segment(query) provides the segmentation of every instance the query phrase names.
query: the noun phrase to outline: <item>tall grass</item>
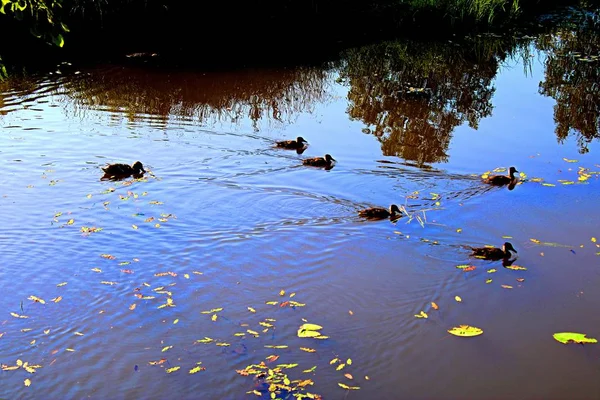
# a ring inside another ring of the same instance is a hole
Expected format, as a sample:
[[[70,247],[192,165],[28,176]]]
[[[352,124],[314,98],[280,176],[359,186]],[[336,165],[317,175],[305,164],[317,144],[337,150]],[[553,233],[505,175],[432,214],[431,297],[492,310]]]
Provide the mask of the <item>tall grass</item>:
[[[521,9],[519,0],[408,0],[409,6],[418,12],[424,10],[441,12],[453,22],[467,20],[473,20],[478,23],[492,23],[495,17],[499,15],[513,17],[517,16]]]

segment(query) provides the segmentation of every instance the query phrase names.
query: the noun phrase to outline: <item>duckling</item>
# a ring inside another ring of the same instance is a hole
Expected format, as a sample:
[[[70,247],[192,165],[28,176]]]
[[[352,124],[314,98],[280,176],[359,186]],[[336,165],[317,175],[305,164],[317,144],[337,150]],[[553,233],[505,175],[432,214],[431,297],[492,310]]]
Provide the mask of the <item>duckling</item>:
[[[296,140],[292,140],[278,141],[276,143],[276,147],[281,148],[295,150],[301,149],[305,147],[308,143],[305,139],[299,136]]]
[[[489,247],[483,247],[479,248],[469,247],[472,251],[471,256],[482,259],[495,261],[502,260],[510,260],[513,256],[512,252],[517,253],[516,249],[513,246],[510,242],[505,242],[501,248]]]
[[[513,189],[516,183],[518,178],[514,175],[517,171],[515,167],[510,167],[508,176],[504,175],[491,175],[484,179],[484,183],[490,184],[496,186],[502,186],[506,184],[513,185]]]
[[[319,167],[324,167],[327,169],[331,169],[333,166],[333,162],[336,161],[331,155],[325,153],[325,157],[319,157],[304,159],[303,161],[303,165]]]
[[[105,174],[102,179],[106,179],[117,180],[127,178],[130,176],[137,178],[141,177],[145,171],[141,162],[137,160],[132,166],[125,164],[110,164],[105,167],[101,167]]]
[[[388,218],[394,220],[399,218],[403,215],[397,205],[393,204],[387,209],[379,207],[374,207],[361,210],[358,212],[359,216],[371,220],[380,220]]]

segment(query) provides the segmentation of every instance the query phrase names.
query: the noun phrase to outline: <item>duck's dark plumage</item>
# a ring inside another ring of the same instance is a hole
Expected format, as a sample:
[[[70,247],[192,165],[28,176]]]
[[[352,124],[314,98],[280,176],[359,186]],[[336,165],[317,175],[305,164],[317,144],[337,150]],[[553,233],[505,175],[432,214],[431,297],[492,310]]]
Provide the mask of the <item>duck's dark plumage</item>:
[[[103,179],[113,179],[113,180],[126,178],[130,176],[138,177],[142,176],[145,171],[141,162],[137,161],[132,165],[118,163],[114,164],[110,164],[105,167],[101,167],[104,172]]]
[[[280,148],[296,150],[304,148],[307,144],[308,142],[303,138],[299,136],[296,140],[290,140],[280,141],[276,142],[276,147]]]
[[[513,246],[510,242],[505,242],[501,248],[489,247],[483,247],[479,248],[469,247],[472,251],[471,256],[482,259],[495,261],[500,260],[505,260],[509,259],[513,256],[511,252],[517,253]]]
[[[501,186],[509,184],[515,184],[518,178],[514,176],[515,172],[518,172],[515,167],[510,167],[509,171],[509,175],[491,175],[484,179],[484,183],[496,186]]]
[[[392,219],[396,219],[402,216],[401,212],[397,205],[392,204],[389,209],[378,207],[374,207],[361,210],[358,212],[359,216],[371,220],[379,220],[388,218]]]
[[[333,162],[336,161],[331,155],[327,154],[326,153],[325,157],[319,157],[304,159],[303,161],[303,165],[329,168],[333,167]]]

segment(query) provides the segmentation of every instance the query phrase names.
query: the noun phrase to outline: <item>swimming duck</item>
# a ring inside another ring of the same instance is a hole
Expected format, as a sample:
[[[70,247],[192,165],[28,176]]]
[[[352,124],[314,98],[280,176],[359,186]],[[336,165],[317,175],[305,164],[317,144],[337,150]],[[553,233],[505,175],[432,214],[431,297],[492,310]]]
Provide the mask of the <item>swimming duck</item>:
[[[333,167],[333,162],[336,161],[331,155],[325,153],[325,157],[319,157],[304,159],[303,161],[303,165],[319,167],[324,167],[327,169],[329,169]]]
[[[397,205],[393,204],[387,209],[379,207],[374,207],[361,210],[358,212],[359,216],[371,220],[379,220],[389,218],[393,220],[401,217],[402,215],[400,210]]]
[[[505,242],[501,248],[489,247],[483,247],[479,248],[469,247],[472,251],[471,256],[482,259],[495,261],[500,260],[507,260],[512,258],[513,256],[512,252],[517,253],[516,249],[513,246],[510,242]]]
[[[140,177],[146,172],[143,167],[142,163],[140,161],[136,161],[132,166],[125,164],[110,164],[102,168],[105,174],[104,173],[103,179],[109,179],[114,180],[123,179],[133,175],[136,179]]]
[[[292,140],[278,141],[276,143],[276,147],[281,148],[287,149],[291,149],[295,150],[304,148],[308,142],[303,138],[299,136],[296,140]]]
[[[518,178],[514,177],[515,172],[518,172],[515,167],[509,167],[509,176],[503,175],[491,175],[484,179],[484,183],[490,184],[496,186],[502,186],[508,184],[512,184],[514,189],[514,184],[516,184]]]

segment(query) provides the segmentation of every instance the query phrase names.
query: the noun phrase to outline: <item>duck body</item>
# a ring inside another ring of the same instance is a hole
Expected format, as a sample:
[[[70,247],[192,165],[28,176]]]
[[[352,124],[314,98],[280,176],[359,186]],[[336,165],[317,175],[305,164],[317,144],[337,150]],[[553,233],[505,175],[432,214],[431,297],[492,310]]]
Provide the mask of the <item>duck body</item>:
[[[320,167],[324,167],[330,170],[333,166],[333,162],[336,161],[331,155],[327,154],[326,153],[325,157],[321,157],[309,158],[303,160],[303,165],[309,166]]]
[[[496,186],[511,185],[515,185],[518,178],[514,175],[517,171],[515,167],[510,167],[509,171],[509,175],[491,175],[484,179],[484,183]]]
[[[399,219],[402,215],[397,205],[392,204],[389,209],[378,207],[374,207],[361,210],[358,212],[359,216],[371,220],[380,220],[389,218],[392,219]]]
[[[513,256],[512,252],[517,253],[516,249],[512,245],[510,242],[505,242],[501,248],[491,247],[483,247],[479,248],[469,247],[472,251],[471,256],[482,259],[494,261],[511,259]]]
[[[114,180],[123,179],[129,177],[129,176],[140,177],[146,172],[143,167],[142,163],[140,161],[136,161],[133,165],[130,165],[118,163],[114,164],[110,164],[102,168],[104,172],[103,179],[110,179]]]
[[[276,142],[276,147],[286,149],[295,150],[302,149],[306,146],[308,142],[303,138],[299,136],[296,140],[290,140],[280,141]]]

